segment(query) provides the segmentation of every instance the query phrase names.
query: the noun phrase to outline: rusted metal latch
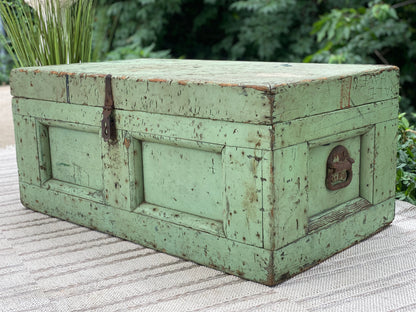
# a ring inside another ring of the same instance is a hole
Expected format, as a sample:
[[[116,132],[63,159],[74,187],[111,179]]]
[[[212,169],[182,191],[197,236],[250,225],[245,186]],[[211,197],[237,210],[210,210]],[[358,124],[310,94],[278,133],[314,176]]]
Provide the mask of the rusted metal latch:
[[[337,190],[343,188],[347,186],[351,183],[353,174],[352,169],[352,165],[355,161],[351,158],[347,149],[341,145],[337,145],[331,152],[327,160],[327,166],[326,185],[327,189],[332,190]]]
[[[105,142],[112,141],[116,141],[116,133],[114,117],[112,113],[114,108],[114,102],[112,90],[112,81],[111,83],[112,76],[108,74],[105,78],[105,101],[103,109],[103,118],[101,123],[102,127],[102,136]]]

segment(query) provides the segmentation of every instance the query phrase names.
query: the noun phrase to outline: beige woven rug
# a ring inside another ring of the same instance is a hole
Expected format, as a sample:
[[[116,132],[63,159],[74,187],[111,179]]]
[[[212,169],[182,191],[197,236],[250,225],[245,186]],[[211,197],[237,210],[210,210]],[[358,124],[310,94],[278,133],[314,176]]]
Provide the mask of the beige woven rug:
[[[0,311],[206,311],[416,311],[416,207],[403,202],[397,202],[395,220],[390,227],[371,238],[343,252],[278,286],[271,288],[250,282],[113,237],[28,210],[20,204],[14,148],[0,150]]]

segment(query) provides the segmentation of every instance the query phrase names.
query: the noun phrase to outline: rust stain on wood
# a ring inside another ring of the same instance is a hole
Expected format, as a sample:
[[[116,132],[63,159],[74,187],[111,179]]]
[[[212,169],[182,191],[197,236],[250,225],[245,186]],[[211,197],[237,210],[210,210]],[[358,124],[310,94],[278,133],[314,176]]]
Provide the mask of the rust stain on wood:
[[[352,81],[352,77],[345,77],[347,78],[342,78],[341,86],[340,103],[340,108],[342,109],[351,107],[350,106],[350,101],[351,101],[350,97]]]
[[[167,80],[166,79],[162,79],[154,78],[155,79],[150,79],[147,81],[152,82],[167,82]]]
[[[236,87],[240,86],[238,84],[228,83],[220,83],[219,86],[224,87]]]
[[[59,76],[57,77],[70,76],[75,76],[78,74],[69,72],[64,72],[50,71],[49,74]]]
[[[125,147],[128,149],[130,147],[131,143],[127,138],[125,138],[124,143]]]
[[[270,87],[266,86],[252,85],[245,85],[241,87],[245,88],[249,88],[264,92],[266,92],[270,91]]]

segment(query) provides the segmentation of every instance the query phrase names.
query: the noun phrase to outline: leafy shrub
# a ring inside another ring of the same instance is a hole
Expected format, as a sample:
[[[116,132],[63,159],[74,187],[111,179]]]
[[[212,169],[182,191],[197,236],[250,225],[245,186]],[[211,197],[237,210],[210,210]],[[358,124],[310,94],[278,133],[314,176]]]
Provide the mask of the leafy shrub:
[[[410,125],[408,120],[405,116],[405,112],[399,115],[399,118],[397,146],[397,163],[396,186],[396,198],[400,200],[404,200],[416,205],[416,132],[413,125]]]
[[[100,50],[100,59],[105,59],[107,54],[134,43],[136,54],[139,47],[145,48],[154,45],[152,51],[170,50],[173,58],[224,59],[299,62],[306,56],[316,51],[317,45],[314,38],[310,33],[313,24],[324,13],[335,7],[350,5],[356,6],[364,1],[357,0],[336,0],[319,1],[297,0],[251,0],[245,1],[223,0],[97,0],[98,22],[100,26],[96,30],[103,32],[105,40],[98,40],[103,44]]]
[[[169,57],[169,48],[165,49],[159,47],[154,51],[156,43],[166,27],[169,17],[180,10],[180,4],[182,0],[126,0],[122,1],[118,0],[96,0],[97,5],[96,7],[97,15],[94,30],[95,35],[94,46],[94,60],[106,60],[127,59],[147,57]]]

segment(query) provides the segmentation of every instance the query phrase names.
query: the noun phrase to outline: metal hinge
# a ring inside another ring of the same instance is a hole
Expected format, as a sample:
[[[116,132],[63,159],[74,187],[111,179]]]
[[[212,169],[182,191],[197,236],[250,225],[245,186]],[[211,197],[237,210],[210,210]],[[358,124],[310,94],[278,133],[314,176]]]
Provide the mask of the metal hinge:
[[[115,121],[113,116],[114,102],[112,90],[112,81],[111,83],[112,76],[108,74],[105,78],[105,101],[103,109],[103,118],[101,123],[102,127],[102,136],[105,142],[112,142],[116,140],[116,134]]]

